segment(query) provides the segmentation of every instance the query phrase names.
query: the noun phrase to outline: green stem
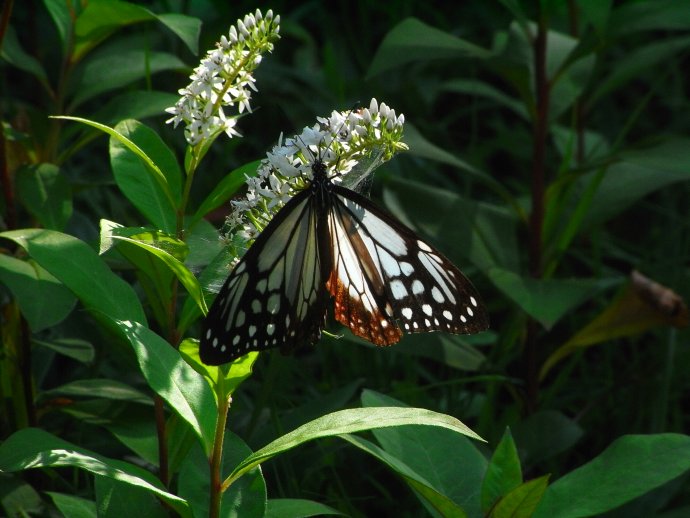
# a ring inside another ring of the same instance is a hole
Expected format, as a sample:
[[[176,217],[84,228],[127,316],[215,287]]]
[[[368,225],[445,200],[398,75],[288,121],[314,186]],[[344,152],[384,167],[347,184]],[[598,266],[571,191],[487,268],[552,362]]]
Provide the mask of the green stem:
[[[210,493],[209,518],[218,518],[220,513],[222,494],[222,475],[221,470],[224,435],[228,412],[230,404],[230,396],[225,393],[223,385],[224,375],[221,371],[219,374],[218,384],[216,390],[218,397],[218,417],[215,432],[213,449],[210,460]]]

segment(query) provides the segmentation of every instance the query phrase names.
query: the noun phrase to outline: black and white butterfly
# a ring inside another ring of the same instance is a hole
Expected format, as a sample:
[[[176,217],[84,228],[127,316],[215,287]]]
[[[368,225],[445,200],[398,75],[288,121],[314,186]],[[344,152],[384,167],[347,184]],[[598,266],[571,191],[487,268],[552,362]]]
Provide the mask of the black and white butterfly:
[[[299,192],[274,216],[227,278],[204,321],[200,345],[200,358],[205,364],[216,365],[232,361],[249,352],[277,347],[287,352],[304,343],[314,343],[320,338],[330,301],[334,297],[334,317],[358,336],[380,346],[390,345],[399,341],[403,334],[398,322],[408,332],[446,331],[452,333],[472,334],[488,329],[488,313],[477,292],[468,279],[441,253],[360,194],[333,182],[320,156],[312,163],[312,177],[307,188]]]

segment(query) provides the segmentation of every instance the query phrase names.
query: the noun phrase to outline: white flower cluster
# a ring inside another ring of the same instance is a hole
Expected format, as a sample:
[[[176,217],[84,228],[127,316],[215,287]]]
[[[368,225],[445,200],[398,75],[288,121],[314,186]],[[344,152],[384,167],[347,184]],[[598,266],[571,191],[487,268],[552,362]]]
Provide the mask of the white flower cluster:
[[[250,99],[252,90],[257,91],[252,74],[261,61],[263,53],[273,51],[273,42],[279,38],[280,16],[274,16],[270,9],[264,17],[259,9],[253,14],[249,14],[230,28],[228,37],[222,36],[214,49],[208,51],[206,55],[190,77],[191,81],[189,85],[179,91],[182,97],[174,106],[165,110],[174,116],[167,121],[176,127],[181,122],[185,122],[185,137],[190,145],[197,145],[202,139],[213,138],[223,131],[230,137],[240,134],[235,130],[237,118],[245,109],[251,113]],[[238,115],[228,117],[223,110],[223,106],[238,106]]]
[[[277,211],[297,192],[307,187],[312,175],[312,164],[319,157],[327,167],[333,182],[342,184],[353,189],[383,162],[389,160],[395,153],[408,149],[401,141],[403,131],[404,115],[398,115],[384,103],[380,104],[373,98],[368,108],[343,112],[333,111],[330,117],[319,117],[314,127],[307,127],[299,134],[282,142],[282,138],[262,162],[255,177],[247,177],[248,190],[244,200],[232,201],[233,209],[226,223],[230,234],[238,235],[247,240],[254,240]]]

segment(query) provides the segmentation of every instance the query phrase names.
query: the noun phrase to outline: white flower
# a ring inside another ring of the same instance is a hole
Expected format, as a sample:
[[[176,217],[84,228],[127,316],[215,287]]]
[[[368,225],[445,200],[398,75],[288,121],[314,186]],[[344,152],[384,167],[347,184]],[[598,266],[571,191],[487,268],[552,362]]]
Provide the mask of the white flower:
[[[181,98],[175,105],[164,110],[174,116],[166,121],[176,127],[181,122],[186,123],[185,136],[190,145],[196,145],[203,139],[213,138],[223,131],[230,137],[241,135],[234,129],[238,115],[245,111],[252,112],[250,103],[252,91],[256,92],[255,79],[252,74],[261,61],[262,53],[273,51],[273,42],[279,38],[280,16],[274,16],[270,9],[264,17],[259,9],[254,13],[247,15],[229,30],[228,37],[222,36],[214,49],[210,49],[190,77],[191,81],[187,87],[179,90]],[[237,115],[229,116],[225,113],[224,107],[237,107]]]
[[[299,191],[307,187],[312,175],[312,165],[317,158],[322,160],[327,167],[332,181],[355,189],[360,182],[368,177],[375,168],[398,152],[406,150],[407,146],[401,142],[404,119],[403,115],[399,116],[385,104],[372,99],[369,108],[341,112],[333,111],[329,117],[317,117],[317,123],[311,127],[305,127],[299,135],[283,140],[282,134],[278,143],[261,163],[255,176],[247,179],[248,190],[245,199],[232,201],[232,212],[225,224],[231,232],[250,239],[254,239],[275,213]]]

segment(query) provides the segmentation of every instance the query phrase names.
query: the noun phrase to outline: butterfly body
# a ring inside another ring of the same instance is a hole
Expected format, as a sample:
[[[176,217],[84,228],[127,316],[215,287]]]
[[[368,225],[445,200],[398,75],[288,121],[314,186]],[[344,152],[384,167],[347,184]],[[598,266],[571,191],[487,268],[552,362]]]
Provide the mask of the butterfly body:
[[[204,363],[214,365],[229,362],[249,352],[275,347],[288,351],[304,343],[314,343],[319,340],[331,298],[334,298],[334,317],[358,336],[380,346],[390,345],[399,341],[403,333],[399,321],[406,332],[443,331],[454,333],[475,333],[488,328],[488,315],[474,287],[456,267],[440,253],[363,196],[332,182],[322,159],[313,162],[309,187],[297,193],[272,219],[230,274],[210,309],[203,325],[199,355]]]

